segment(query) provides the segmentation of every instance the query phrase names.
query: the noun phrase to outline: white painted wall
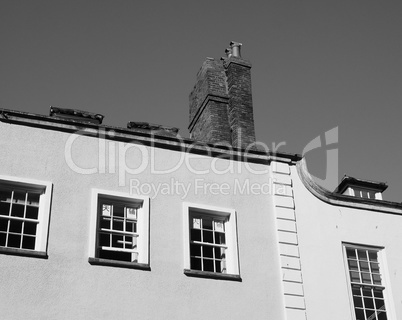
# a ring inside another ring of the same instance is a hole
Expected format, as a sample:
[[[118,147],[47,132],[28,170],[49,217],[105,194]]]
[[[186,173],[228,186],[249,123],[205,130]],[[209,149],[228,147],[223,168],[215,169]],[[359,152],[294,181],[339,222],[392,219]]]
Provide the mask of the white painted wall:
[[[350,286],[347,280],[341,243],[346,242],[357,244],[384,247],[384,252],[386,263],[382,268],[387,294],[388,319],[393,320],[402,319],[402,227],[402,214],[383,213],[361,209],[356,209],[329,204],[315,197],[303,184],[294,165],[291,171],[293,183],[297,225],[302,272],[307,313],[307,319],[311,320],[320,319],[338,319],[347,320],[354,319],[352,316],[353,310],[350,304],[348,291]]]
[[[150,201],[150,261],[151,271],[147,271],[92,265],[88,264],[88,248],[90,221],[91,188],[121,192],[129,192],[129,185],[118,187],[118,173],[108,173],[109,158],[106,162],[106,172],[86,175],[74,173],[66,163],[64,150],[71,134],[11,124],[0,123],[0,145],[1,159],[0,174],[49,181],[54,183],[48,244],[48,260],[9,255],[0,255],[0,307],[2,319],[122,319],[126,318],[163,319],[283,319],[283,303],[280,278],[279,257],[274,226],[273,204],[271,195],[236,194],[232,193],[226,195],[191,191],[183,200],[180,194],[158,196]],[[182,201],[235,209],[237,213],[240,272],[243,282],[238,282],[187,277],[183,273]],[[223,171],[230,164],[238,165],[242,172],[217,174],[211,172],[200,175],[190,172],[185,166],[181,166],[171,174],[162,175],[150,174],[149,168],[141,173],[128,175],[127,178],[139,179],[143,183],[170,183],[172,179],[186,183],[195,183],[195,179],[203,179],[204,183],[228,183],[232,188],[235,183],[247,181],[262,185],[270,179],[268,174],[258,175],[251,173],[243,163],[199,156],[190,162],[199,169],[209,169],[213,163]],[[83,168],[92,168],[98,165],[98,141],[94,138],[81,136],[74,142],[72,150],[76,164]],[[174,167],[180,156],[180,152],[158,149],[156,167],[160,169]],[[127,162],[132,168],[142,163],[138,151],[131,149],[127,154]],[[264,169],[262,165],[251,165],[256,170]],[[302,221],[300,229],[304,230],[306,222]],[[316,301],[324,295],[317,294]],[[391,267],[395,268],[395,262],[391,261]],[[106,151],[112,146],[106,144]],[[144,151],[151,152],[147,146]]]

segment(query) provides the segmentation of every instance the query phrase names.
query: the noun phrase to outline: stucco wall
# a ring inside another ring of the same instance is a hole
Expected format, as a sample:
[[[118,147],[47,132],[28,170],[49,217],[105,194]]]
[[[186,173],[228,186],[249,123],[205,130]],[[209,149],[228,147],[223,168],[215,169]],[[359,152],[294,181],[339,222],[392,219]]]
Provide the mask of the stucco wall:
[[[106,144],[107,153],[105,173],[77,174],[66,163],[65,146],[71,136],[67,133],[4,123],[0,123],[1,175],[50,181],[54,184],[48,243],[48,260],[9,255],[0,255],[0,307],[2,319],[121,319],[125,318],[164,319],[283,319],[283,308],[273,210],[272,197],[252,192],[235,195],[233,187],[228,195],[205,193],[200,190],[195,195],[194,188],[184,199],[182,194],[160,194],[150,201],[150,271],[90,265],[88,261],[88,248],[90,225],[91,188],[130,193],[129,179],[136,179],[149,184],[171,183],[172,180],[195,185],[195,179],[204,179],[202,183],[228,183],[231,187],[238,181],[242,183],[248,179],[251,183],[262,185],[268,182],[269,174],[252,174],[244,163],[200,156],[190,161],[192,168],[209,170],[212,164],[222,172],[232,163],[236,171],[219,174],[212,172],[199,175],[191,172],[184,163],[170,174],[152,174],[149,166],[141,172],[126,175],[127,180],[119,187],[119,171],[110,173],[109,150],[114,146],[116,153],[112,156],[118,164],[118,144],[109,140]],[[241,282],[195,278],[183,275],[183,264],[182,205],[183,201],[236,209],[237,214],[238,238]],[[81,136],[72,143],[72,160],[81,168],[98,168],[99,143],[96,138]],[[160,170],[173,168],[180,160],[181,152],[162,149],[156,151],[156,168]],[[141,164],[139,149],[133,148],[126,151],[126,164],[133,169]],[[253,170],[264,170],[263,165],[252,165]],[[150,148],[145,146],[142,150],[150,155]]]
[[[315,197],[303,184],[294,166],[292,172],[298,236],[307,313],[307,319],[311,320],[320,319],[341,319],[345,320],[354,319],[348,291],[350,285],[347,280],[342,247],[343,242],[371,246],[382,247],[385,261],[382,265],[383,284],[385,285],[387,313],[388,319],[402,319],[402,257],[401,253],[402,235],[402,216],[398,214],[383,213],[362,209],[357,209],[329,204]]]

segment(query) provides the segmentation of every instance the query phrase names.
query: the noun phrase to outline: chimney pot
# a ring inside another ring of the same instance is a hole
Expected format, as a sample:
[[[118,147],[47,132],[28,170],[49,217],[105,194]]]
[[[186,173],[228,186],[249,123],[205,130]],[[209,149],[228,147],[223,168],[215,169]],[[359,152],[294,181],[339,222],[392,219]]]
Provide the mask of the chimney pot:
[[[234,57],[238,57],[239,58],[241,57],[241,53],[240,51],[242,44],[238,42],[231,41],[230,43],[231,51],[231,52]]]

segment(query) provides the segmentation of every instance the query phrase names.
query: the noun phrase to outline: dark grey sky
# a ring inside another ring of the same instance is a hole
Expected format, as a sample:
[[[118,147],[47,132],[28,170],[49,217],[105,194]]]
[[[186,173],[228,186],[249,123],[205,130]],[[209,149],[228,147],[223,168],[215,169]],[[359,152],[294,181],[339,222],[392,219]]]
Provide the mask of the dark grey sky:
[[[145,121],[179,127],[182,136],[188,136],[188,95],[194,85],[196,73],[206,57],[220,58],[231,40],[243,42],[242,56],[252,62],[253,96],[257,138],[270,146],[274,143],[287,142],[278,150],[299,154],[312,139],[335,127],[339,129],[339,144],[328,147],[339,147],[339,176],[346,174],[360,178],[388,182],[389,188],[384,195],[386,200],[402,201],[402,155],[400,144],[402,130],[400,124],[402,100],[402,1],[356,1],[295,1],[291,0],[247,2],[241,1],[113,1],[1,0],[0,5],[0,107],[43,114],[48,114],[50,105],[81,109],[106,115],[103,123],[125,127],[128,121]],[[325,178],[325,147],[310,152],[307,157],[310,171],[318,177]]]

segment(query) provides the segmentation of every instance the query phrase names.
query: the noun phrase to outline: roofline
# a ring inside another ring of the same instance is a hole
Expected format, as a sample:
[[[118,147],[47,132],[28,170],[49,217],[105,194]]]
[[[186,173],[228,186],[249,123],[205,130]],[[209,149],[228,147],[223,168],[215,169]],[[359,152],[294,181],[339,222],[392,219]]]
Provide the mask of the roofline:
[[[345,175],[342,179],[342,180],[338,186],[334,191],[336,193],[342,193],[348,188],[346,187],[352,186],[369,189],[375,191],[381,192],[385,191],[388,187],[387,183],[382,182],[378,182],[360,179],[352,177]]]
[[[316,183],[308,171],[305,159],[304,157],[302,160],[298,162],[296,166],[299,177],[306,188],[317,198],[329,204],[333,205],[367,210],[380,212],[394,214],[402,214],[402,204],[398,202],[394,202],[382,200],[359,198],[352,196],[345,195],[329,191]]]
[[[131,129],[87,122],[78,121],[71,119],[48,116],[31,113],[0,108],[0,122],[44,129],[64,132],[119,141],[178,151],[185,152],[231,160],[268,165],[272,160],[294,164],[303,157],[297,154],[262,151],[249,148],[237,148],[229,145],[217,144],[212,144],[187,138],[168,136],[151,133],[136,131]]]

